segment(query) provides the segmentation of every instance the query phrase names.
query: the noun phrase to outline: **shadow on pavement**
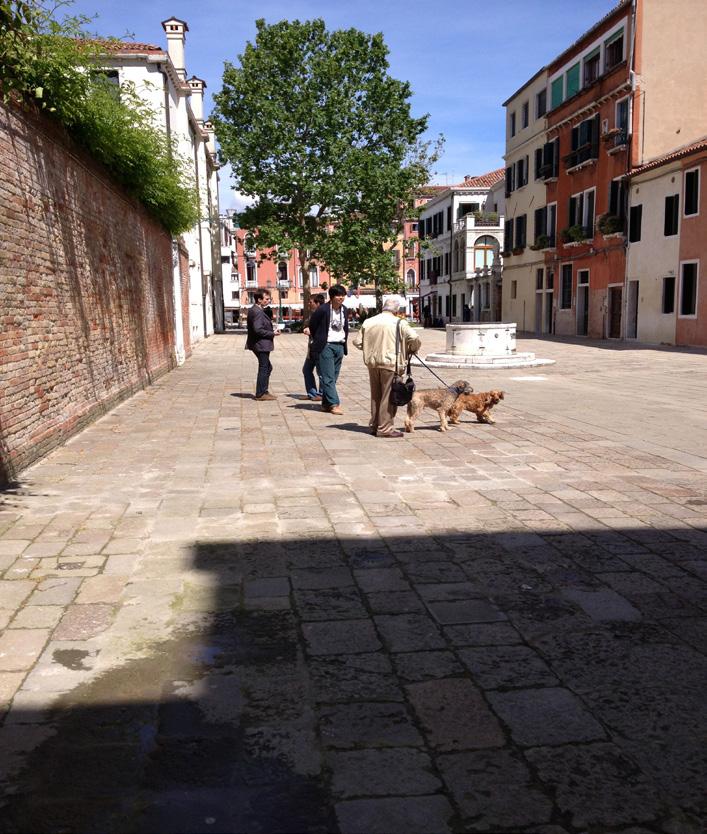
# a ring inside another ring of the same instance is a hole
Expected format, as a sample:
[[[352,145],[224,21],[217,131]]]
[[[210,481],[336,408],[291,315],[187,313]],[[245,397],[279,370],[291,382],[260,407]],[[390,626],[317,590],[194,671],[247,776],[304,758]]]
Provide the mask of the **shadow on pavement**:
[[[194,544],[190,566],[204,582],[188,585],[171,605],[172,637],[66,695],[52,712],[13,709],[0,730],[0,832],[344,832],[350,834],[464,831],[519,832],[662,832],[698,834],[705,819],[704,683],[707,677],[702,586],[695,573],[704,566],[705,532],[643,529],[572,534],[480,533],[364,538],[295,538],[279,541],[224,541]],[[174,562],[145,558],[149,578],[158,583],[181,576]],[[65,655],[62,662],[81,665],[81,657]]]

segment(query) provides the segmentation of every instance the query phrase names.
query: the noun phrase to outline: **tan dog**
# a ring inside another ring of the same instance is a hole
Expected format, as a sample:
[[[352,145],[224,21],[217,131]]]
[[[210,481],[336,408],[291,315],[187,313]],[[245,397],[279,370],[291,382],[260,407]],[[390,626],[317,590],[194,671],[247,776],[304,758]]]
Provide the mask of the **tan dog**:
[[[490,415],[491,408],[504,398],[504,391],[494,389],[490,391],[469,394],[463,393],[456,399],[449,412],[449,422],[452,424],[458,424],[461,413],[466,410],[476,414],[478,422],[492,424],[495,422]]]
[[[407,406],[407,416],[405,420],[405,431],[414,432],[414,421],[425,407],[430,408],[437,411],[440,421],[440,431],[448,431],[447,415],[460,396],[469,395],[473,392],[472,386],[465,380],[458,380],[445,388],[416,390]]]

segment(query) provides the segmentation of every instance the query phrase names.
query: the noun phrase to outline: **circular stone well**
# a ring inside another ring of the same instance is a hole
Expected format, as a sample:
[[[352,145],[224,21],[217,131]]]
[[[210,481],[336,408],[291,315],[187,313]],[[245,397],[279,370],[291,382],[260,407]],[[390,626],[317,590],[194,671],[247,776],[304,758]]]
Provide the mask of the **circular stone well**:
[[[518,353],[516,349],[516,323],[497,323],[478,324],[447,324],[446,329],[446,350],[442,353],[432,353],[427,355],[423,361],[432,367],[477,368],[481,369],[531,367],[554,364],[555,360],[537,358],[534,353],[528,352]]]

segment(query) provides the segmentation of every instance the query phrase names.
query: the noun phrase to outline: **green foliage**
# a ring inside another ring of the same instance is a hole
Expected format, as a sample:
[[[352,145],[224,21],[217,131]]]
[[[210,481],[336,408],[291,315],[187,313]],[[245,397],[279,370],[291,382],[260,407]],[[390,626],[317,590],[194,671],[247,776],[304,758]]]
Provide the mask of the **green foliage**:
[[[625,226],[623,219],[615,215],[609,213],[605,213],[598,218],[597,227],[602,234],[603,235],[616,234],[614,233],[624,232]]]
[[[59,121],[74,139],[81,144],[174,235],[190,229],[199,218],[198,200],[188,164],[177,156],[163,132],[154,126],[154,116],[128,86],[118,91],[97,70],[106,43],[88,38],[84,29],[89,20],[84,17],[67,17],[58,23],[53,12],[36,0],[0,0],[0,91],[5,102],[11,99],[32,103]]]
[[[305,310],[309,301],[307,258],[322,261],[337,279],[347,274],[357,281],[370,276],[383,282],[393,269],[385,245],[395,239],[402,217],[413,211],[415,192],[427,181],[434,154],[418,138],[426,129],[427,117],[413,118],[410,111],[410,86],[388,75],[387,49],[381,34],[369,35],[354,29],[327,31],[321,19],[309,21],[282,21],[271,26],[259,19],[255,43],[248,43],[238,66],[227,62],[213,120],[224,159],[231,163],[236,187],[256,202],[238,216],[241,227],[258,230],[259,245],[298,249],[305,277]]]

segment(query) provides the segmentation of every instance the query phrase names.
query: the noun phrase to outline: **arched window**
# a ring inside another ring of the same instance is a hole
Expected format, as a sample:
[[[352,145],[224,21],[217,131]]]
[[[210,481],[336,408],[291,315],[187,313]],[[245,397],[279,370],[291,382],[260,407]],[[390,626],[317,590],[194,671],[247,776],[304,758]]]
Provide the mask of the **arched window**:
[[[278,282],[287,282],[288,280],[287,263],[281,260],[278,265]]]
[[[299,287],[303,287],[304,285],[304,275],[303,271],[301,267],[299,267],[298,272]]]
[[[309,267],[309,277],[310,287],[319,287],[319,273],[317,268],[314,264]]]
[[[246,263],[246,280],[248,284],[253,284],[257,282],[256,265],[254,259],[248,259]]]
[[[485,235],[478,238],[474,244],[474,269],[478,269],[491,268],[497,254],[499,246],[498,241],[493,236]]]
[[[411,288],[415,286],[415,271],[412,269],[408,269],[406,276],[406,280],[407,286]]]

